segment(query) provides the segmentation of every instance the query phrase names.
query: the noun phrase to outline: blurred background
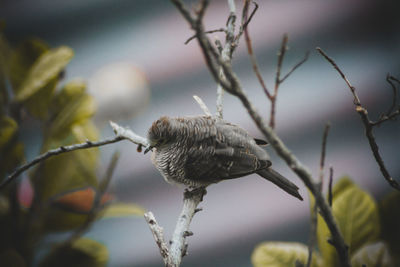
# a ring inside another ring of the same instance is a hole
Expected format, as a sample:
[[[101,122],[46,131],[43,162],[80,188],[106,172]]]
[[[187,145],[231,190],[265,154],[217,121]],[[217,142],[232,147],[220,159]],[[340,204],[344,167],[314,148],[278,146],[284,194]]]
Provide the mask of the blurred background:
[[[318,171],[322,134],[325,123],[329,121],[331,125],[327,148],[326,165],[334,167],[334,180],[348,174],[364,189],[378,199],[391,189],[384,180],[372,155],[359,117],[354,110],[351,94],[343,81],[327,62],[314,51],[318,45],[334,58],[356,88],[363,104],[368,107],[371,116],[374,120],[391,105],[392,91],[385,79],[387,73],[400,78],[400,30],[399,4],[395,1],[379,1],[345,0],[335,1],[283,0],[277,1],[259,1],[260,7],[249,27],[256,55],[268,87],[272,89],[276,67],[276,55],[284,32],[289,34],[289,47],[282,71],[286,72],[303,57],[306,50],[311,52],[309,60],[281,85],[277,103],[276,130],[289,147],[316,177]],[[39,37],[54,47],[66,44],[75,50],[75,57],[66,69],[66,81],[78,77],[87,81],[91,93],[99,103],[96,121],[103,138],[114,136],[107,122],[113,120],[143,136],[153,121],[163,115],[182,116],[203,114],[191,95],[199,95],[211,109],[215,111],[216,85],[206,68],[196,39],[185,46],[184,41],[194,33],[168,0],[88,0],[84,1],[16,0],[1,0],[0,5],[0,16],[7,24],[5,34],[13,45],[29,37]],[[308,242],[309,222],[309,209],[307,193],[303,184],[268,147],[274,167],[301,187],[301,194],[307,199],[303,202],[298,201],[264,180],[251,176],[210,186],[202,206],[204,210],[196,215],[191,226],[194,236],[189,238],[189,255],[185,257],[182,266],[250,266],[250,256],[254,246],[263,241],[291,241]],[[104,173],[113,151],[120,150],[122,154],[110,188],[119,200],[136,203],[153,212],[165,231],[166,239],[170,237],[182,204],[182,188],[167,184],[150,162],[150,154],[137,154],[135,145],[125,141],[101,148],[102,158],[98,174]],[[106,219],[96,223],[87,235],[107,245],[110,251],[109,266],[162,266],[162,261],[150,231],[142,218]],[[252,69],[243,40],[234,55],[233,66],[250,98],[267,120],[269,113],[269,103],[257,81]],[[400,177],[400,126],[398,121],[386,123],[374,131],[382,155],[393,177]],[[262,136],[238,100],[225,93],[224,104],[224,119],[242,126],[258,139]],[[229,12],[226,1],[220,0],[211,2],[204,19],[207,30],[224,27]],[[33,121],[24,131],[29,145],[26,149],[29,159],[38,154],[41,145]],[[238,11],[241,11],[242,1],[236,1]]]

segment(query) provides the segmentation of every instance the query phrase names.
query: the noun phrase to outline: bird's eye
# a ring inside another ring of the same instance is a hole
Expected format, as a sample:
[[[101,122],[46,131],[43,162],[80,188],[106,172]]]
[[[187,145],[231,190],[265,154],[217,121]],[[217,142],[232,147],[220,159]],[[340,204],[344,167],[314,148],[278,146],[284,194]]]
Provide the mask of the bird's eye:
[[[166,139],[164,138],[160,138],[157,143],[159,144],[157,145],[162,145],[166,143]]]

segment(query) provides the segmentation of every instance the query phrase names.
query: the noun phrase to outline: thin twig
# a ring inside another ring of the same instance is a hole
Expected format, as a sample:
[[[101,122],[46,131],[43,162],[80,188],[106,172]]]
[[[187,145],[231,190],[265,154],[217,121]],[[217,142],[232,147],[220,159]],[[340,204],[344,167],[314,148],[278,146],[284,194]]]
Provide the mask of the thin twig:
[[[322,190],[322,188],[324,177],[324,169],[325,161],[326,149],[327,139],[330,128],[330,123],[327,123],[325,126],[324,133],[323,133],[321,154],[320,161],[320,166],[319,175],[320,181],[319,179],[320,186],[320,190]]]
[[[244,34],[247,48],[250,58],[254,72],[255,73],[258,80],[265,93],[270,100],[272,99],[272,96],[267,87],[263,79],[258,66],[256,58],[253,52],[252,43],[248,30],[248,27],[245,27],[244,30]],[[245,17],[247,16],[246,14]]]
[[[235,40],[235,47],[237,46],[240,39],[245,30],[248,26],[259,7],[257,3],[253,1],[249,0],[245,0],[244,7],[243,7],[241,23],[238,34],[236,35]],[[248,10],[250,3],[251,1],[254,5],[254,8],[251,13],[249,17],[248,14]]]
[[[277,55],[278,55],[276,73],[275,82],[274,93],[273,93],[271,98],[270,99],[271,103],[270,114],[270,119],[269,126],[273,129],[275,126],[276,103],[278,92],[279,87],[281,83],[280,75],[284,57],[287,50],[287,47],[288,37],[285,33],[282,39],[281,47]]]
[[[317,229],[317,223],[318,207],[314,202],[313,212],[312,210],[311,217],[311,225],[309,242],[308,251],[308,258],[306,266],[309,267],[311,266],[313,252],[315,248],[316,243]],[[325,127],[322,139],[321,152],[320,160],[319,181],[315,185],[319,187],[319,191],[322,192],[323,183],[324,177],[324,168],[325,162],[326,148],[328,133],[330,128],[330,124],[328,122],[325,126]]]
[[[235,35],[236,9],[235,2],[232,0],[228,0],[228,2],[230,13],[227,22],[227,29],[225,30],[226,36],[224,45],[221,52],[221,59],[226,62],[230,62],[234,46]],[[223,87],[219,82],[217,87],[216,116],[222,119],[223,117],[223,98],[224,92]],[[221,66],[219,69],[219,79],[224,81],[225,77],[222,67]]]
[[[301,164],[301,163],[283,143],[272,129],[268,127],[251,102],[249,101],[247,96],[244,92],[236,75],[233,71],[231,65],[221,60],[211,46],[209,46],[210,42],[201,27],[200,25],[194,28],[198,37],[199,42],[208,67],[214,79],[222,84],[223,88],[239,98],[258,127],[278,154],[298,176],[302,179],[306,186],[310,189],[311,193],[315,196],[316,202],[320,209],[322,217],[324,218],[331,233],[333,243],[338,252],[340,263],[345,267],[350,266],[349,260],[348,249],[341,235],[337,225],[333,217],[331,210],[322,194],[319,191],[312,181],[312,177],[308,169]],[[213,63],[218,64],[223,67],[226,80],[221,81],[216,73],[215,65],[210,65],[207,59],[211,58],[213,59]],[[176,6],[186,20],[190,23],[193,19],[192,17],[187,18],[182,1],[176,0],[171,0]]]
[[[396,106],[397,100],[397,89],[392,80],[396,81],[397,79],[393,77],[389,74],[387,74],[386,80],[391,86],[393,93],[392,104],[386,113],[386,116],[390,116],[390,115],[397,105]]]
[[[376,121],[370,121],[371,126],[377,126],[381,124],[386,121],[395,119],[396,117],[400,115],[400,107],[398,107],[398,109],[394,111],[390,114],[387,116],[385,115],[380,118]]]
[[[358,106],[361,105],[359,98],[355,90],[355,87],[353,87],[345,75],[337,65],[334,60],[327,55],[321,48],[317,47],[316,49],[331,65],[335,68],[342,78],[346,83],[350,90],[353,96],[354,100],[354,104]]]
[[[165,266],[173,266],[170,264],[169,257],[169,250],[167,245],[164,239],[163,228],[159,226],[152,212],[149,211],[144,214],[144,217],[152,233],[160,252],[164,262]]]
[[[209,116],[213,116],[212,115],[208,108],[201,98],[195,95],[193,97],[205,114],[205,115]]]
[[[369,118],[367,108],[363,107],[357,94],[355,87],[353,87],[345,75],[333,59],[328,56],[322,49],[317,47],[317,51],[335,68],[346,83],[354,97],[355,110],[359,114],[364,125],[366,135],[374,157],[380,168],[381,172],[386,180],[389,184],[389,185],[398,190],[400,190],[400,184],[395,180],[391,176],[387,169],[379,152],[379,149],[372,131],[374,126],[379,123],[373,123]],[[398,114],[399,112],[395,113]]]
[[[280,83],[283,83],[294,71],[308,60],[310,52],[308,50],[305,54],[304,58],[301,60],[296,64],[292,67],[286,75],[284,75],[284,77],[280,79]]]
[[[334,171],[332,165],[329,169],[329,173],[330,173],[329,177],[328,192],[328,202],[330,207],[332,207],[332,202],[333,198],[332,191],[333,175]]]
[[[204,32],[207,34],[209,34],[219,32],[226,32],[226,29],[222,28],[220,28],[218,29],[206,31]],[[191,41],[196,38],[196,35],[194,35],[192,36],[185,41],[184,44],[186,45]]]
[[[64,153],[75,151],[75,150],[92,148],[114,143],[127,139],[136,144],[141,145],[147,147],[148,143],[147,139],[140,136],[132,132],[131,130],[124,128],[113,122],[110,123],[116,135],[115,137],[99,141],[87,141],[83,143],[66,146],[62,146],[58,148],[50,150],[38,156],[31,161],[28,162],[15,169],[0,185],[0,190],[1,190],[14,180],[23,172],[43,161],[51,157]]]

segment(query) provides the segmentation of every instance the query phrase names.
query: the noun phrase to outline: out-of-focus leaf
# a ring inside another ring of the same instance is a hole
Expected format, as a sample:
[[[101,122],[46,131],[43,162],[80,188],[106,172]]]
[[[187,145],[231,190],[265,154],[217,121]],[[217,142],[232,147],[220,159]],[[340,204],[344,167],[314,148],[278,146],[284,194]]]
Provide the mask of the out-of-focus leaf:
[[[53,250],[44,260],[39,266],[42,267],[55,267],[53,266],[62,267],[78,266],[87,267],[101,267],[106,266],[109,257],[109,253],[107,248],[102,244],[94,240],[86,238],[81,238],[73,243],[71,247],[62,247],[58,249]]]
[[[118,217],[137,216],[143,216],[145,210],[141,207],[137,205],[133,204],[123,203],[113,203],[108,205],[104,208],[100,214],[101,218],[111,218]]]
[[[382,235],[382,239],[387,243],[389,247],[396,264],[396,266],[400,266],[400,192],[394,191],[385,196],[379,204],[379,209],[381,221]]]
[[[5,216],[8,214],[10,207],[9,199],[2,195],[0,195],[0,217]]]
[[[40,164],[31,177],[36,196],[45,201],[59,194],[90,186],[97,188],[98,183],[95,171],[97,167],[98,152],[98,148],[90,148],[61,154],[51,158]],[[98,132],[95,126],[89,121],[82,124],[73,125],[67,137],[60,139],[50,137],[46,139],[42,150],[47,151],[51,149],[72,144],[82,143],[88,140],[98,140]]]
[[[15,99],[20,102],[26,101],[29,98],[45,87],[50,82],[59,75],[59,74],[65,67],[73,57],[73,52],[70,48],[65,46],[61,46],[61,47],[50,50],[44,53],[38,58],[30,69],[27,75],[26,80],[25,78],[17,91]]]
[[[378,210],[375,202],[371,196],[357,186],[348,178],[346,177],[340,179],[333,189],[333,200],[332,211],[341,233],[346,243],[349,247],[350,256],[358,249],[369,242],[373,242],[379,237],[380,231],[380,226]],[[337,253],[334,247],[326,241],[331,237],[330,232],[326,224],[319,214],[317,233],[319,247],[326,266],[339,266]]]
[[[58,82],[58,78],[54,78],[48,82],[44,87],[31,97],[25,101],[24,105],[31,115],[43,120],[47,118],[49,110],[49,106],[51,102],[52,98]]]
[[[9,67],[9,78],[13,89],[15,93],[19,93],[20,87],[24,80],[28,77],[28,73],[31,68],[37,59],[44,53],[49,50],[48,45],[41,40],[37,39],[31,39],[23,42],[12,52],[8,63]]]
[[[0,152],[0,158],[2,159],[0,162],[0,181],[5,175],[5,174],[10,172],[16,168],[21,162],[24,158],[24,147],[22,143],[14,142],[12,142],[9,147],[8,145],[4,150]]]
[[[87,221],[89,215],[93,210],[94,206],[95,194],[96,193],[95,188],[91,187],[78,189],[71,192],[63,193],[54,197],[50,201],[51,205],[47,211],[44,230],[48,232],[57,231],[63,231],[75,229]],[[102,206],[112,199],[112,196],[106,193],[102,197],[99,204]]]
[[[9,249],[0,253],[0,262],[1,266],[14,267],[23,267],[27,266],[24,259],[23,258],[18,252],[12,249]]]
[[[4,111],[3,109],[8,101],[8,95],[6,87],[6,79],[8,75],[8,64],[7,64],[10,52],[10,49],[8,43],[6,39],[0,31],[0,113],[1,115]]]
[[[82,188],[69,192],[63,193],[53,198],[52,204],[65,210],[78,213],[89,213],[93,210],[95,198],[97,193],[95,187],[85,187],[87,188]],[[100,206],[102,206],[112,199],[112,196],[108,194],[104,194],[100,200]]]
[[[296,266],[296,260],[303,264],[307,264],[308,254],[308,247],[303,244],[299,243],[291,242],[265,242],[258,245],[253,252],[251,257],[251,261],[254,267],[279,267]],[[319,264],[321,258],[315,253],[313,253],[312,267],[323,266]]]
[[[88,217],[88,213],[78,213],[62,209],[58,207],[52,207],[46,208],[46,213],[42,225],[43,226],[42,231],[43,233],[47,233],[65,231],[76,229],[81,226],[87,221]]]
[[[85,92],[86,88],[86,84],[79,81],[73,81],[66,84],[63,88],[60,93],[56,95],[52,103],[51,108],[52,117],[49,131],[53,137],[60,137],[65,136],[65,134],[72,125],[84,121],[93,116],[96,110],[96,106],[92,97]]]
[[[352,267],[374,266],[385,267],[394,267],[396,266],[393,261],[390,254],[389,255],[389,250],[385,243],[381,242],[377,242],[375,243],[369,244],[362,247],[356,251],[351,259],[351,263]]]
[[[15,134],[16,134],[18,127],[17,123],[11,118],[7,116],[4,116],[0,117],[0,151],[7,145]]]

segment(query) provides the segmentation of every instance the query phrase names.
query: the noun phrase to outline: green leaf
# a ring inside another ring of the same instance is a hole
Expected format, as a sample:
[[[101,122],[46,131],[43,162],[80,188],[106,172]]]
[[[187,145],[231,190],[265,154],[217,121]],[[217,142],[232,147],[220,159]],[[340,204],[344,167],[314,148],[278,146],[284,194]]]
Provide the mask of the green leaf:
[[[86,84],[79,81],[73,81],[66,84],[63,88],[60,93],[56,95],[51,106],[52,117],[49,132],[54,137],[60,137],[65,136],[65,134],[73,124],[80,123],[92,117],[96,110],[94,99],[85,92],[86,88]]]
[[[145,210],[141,207],[137,205],[133,204],[123,203],[113,203],[108,205],[101,211],[100,216],[102,218],[126,217],[129,216],[143,216],[145,212]]]
[[[39,39],[30,39],[23,42],[14,50],[11,53],[8,64],[9,66],[9,77],[14,93],[18,93],[23,82],[28,76],[29,71],[37,59],[44,53],[49,50],[48,44]]]
[[[308,257],[308,247],[303,244],[299,243],[291,242],[265,242],[258,245],[253,252],[251,257],[251,261],[254,267],[280,267],[295,266],[297,260],[301,263],[306,264]],[[313,260],[311,266],[314,267],[320,266],[320,260],[319,256],[313,253]]]
[[[364,246],[357,251],[356,251],[351,260],[352,267],[374,266],[385,267],[395,267],[395,264],[394,264],[390,254],[389,255],[389,250],[385,243],[381,242],[378,242],[370,244]]]
[[[59,75],[59,74],[65,67],[73,57],[73,52],[70,48],[65,46],[61,46],[61,47],[53,49],[44,53],[38,58],[30,69],[26,77],[18,89],[15,97],[18,102],[22,102],[26,100],[35,94],[40,90],[44,88],[50,82]]]
[[[49,109],[49,106],[52,100],[53,94],[56,88],[58,81],[57,77],[52,79],[52,80],[39,91],[31,97],[25,101],[24,106],[26,107],[30,114],[38,118],[43,120],[47,118]]]
[[[394,191],[385,196],[379,204],[379,209],[381,221],[382,238],[388,245],[392,254],[397,265],[396,266],[400,265],[400,211],[400,192]]]
[[[350,256],[362,246],[369,242],[375,241],[379,237],[380,231],[380,226],[378,210],[375,202],[371,196],[353,183],[349,178],[345,177],[340,180],[333,188],[333,200],[332,211],[340,231],[346,243],[349,247]],[[339,266],[337,253],[334,247],[326,241],[331,237],[330,232],[326,224],[319,214],[318,219],[317,235],[319,248],[326,266]]]
[[[42,200],[46,200],[58,194],[87,186],[92,186],[97,188],[98,183],[96,174],[98,155],[98,148],[93,148],[89,149],[83,149],[61,154],[48,159],[39,166],[31,176],[33,185],[37,196]],[[87,139],[92,140],[98,140],[98,132],[95,126],[90,121],[84,122],[86,123],[73,125],[71,129],[65,134],[69,134],[65,138],[49,137],[45,140],[42,151],[46,151],[63,146],[85,142]]]
[[[106,266],[109,258],[109,253],[107,247],[100,243],[94,240],[86,238],[81,238],[76,241],[69,247],[61,247],[50,252],[50,253],[43,261],[39,266],[42,267],[54,267],[52,266],[63,267],[77,266],[88,267],[101,267]]]

